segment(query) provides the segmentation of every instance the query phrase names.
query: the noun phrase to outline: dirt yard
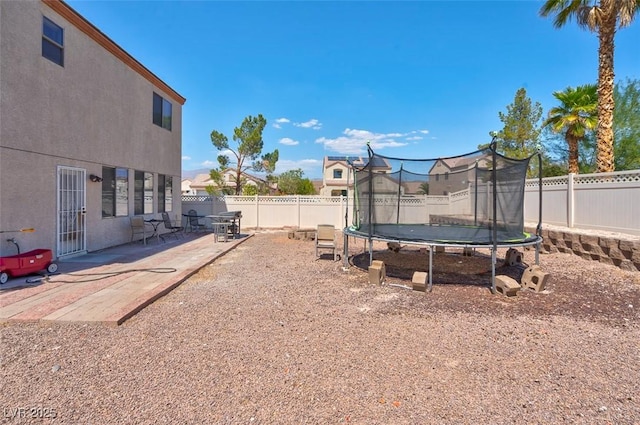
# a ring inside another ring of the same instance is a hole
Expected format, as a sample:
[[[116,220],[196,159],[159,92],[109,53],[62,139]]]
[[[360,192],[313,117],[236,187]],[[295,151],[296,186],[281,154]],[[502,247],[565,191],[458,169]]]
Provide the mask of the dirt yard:
[[[565,254],[541,255],[541,266],[552,275],[545,292],[524,291],[513,297],[490,294],[488,252],[465,257],[451,253],[436,254],[434,291],[427,293],[404,289],[414,270],[426,270],[428,255],[405,247],[396,254],[383,249],[375,257],[385,260],[390,277],[384,286],[370,285],[367,273],[354,266],[345,271],[342,262],[315,258],[313,242],[288,239],[286,233],[257,234],[118,327],[51,323],[12,323],[1,325],[0,403],[3,407],[3,423],[132,424],[631,424],[640,424],[640,275]],[[55,412],[56,419],[18,418],[18,411],[33,415]],[[362,263],[362,245],[352,244],[354,264]],[[517,276],[523,267],[499,267],[497,272]],[[525,264],[533,263],[533,251],[525,252]]]

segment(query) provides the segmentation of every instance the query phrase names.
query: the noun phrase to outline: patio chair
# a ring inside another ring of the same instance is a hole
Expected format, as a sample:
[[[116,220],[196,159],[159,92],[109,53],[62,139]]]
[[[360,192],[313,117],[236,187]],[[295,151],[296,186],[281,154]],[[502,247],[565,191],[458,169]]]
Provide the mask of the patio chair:
[[[153,233],[149,227],[147,227],[147,224],[142,216],[134,216],[130,218],[131,234],[131,242],[133,242],[136,236],[141,234],[144,245],[146,245],[147,237],[153,236]]]
[[[180,226],[173,224],[167,212],[163,212],[162,215],[164,226],[169,232],[167,233],[174,235],[178,240],[178,233],[182,232],[184,228]]]
[[[204,216],[198,216],[197,212],[192,209],[188,211],[187,218],[187,226],[190,231],[196,231],[205,230],[206,228],[205,224],[203,224],[199,222],[199,218],[200,218]]]
[[[335,226],[331,225],[321,224],[317,226],[315,244],[315,248],[316,258],[319,258],[319,250],[328,250],[332,251],[333,255],[334,261],[337,261],[338,254],[337,253],[337,243],[335,233]]]

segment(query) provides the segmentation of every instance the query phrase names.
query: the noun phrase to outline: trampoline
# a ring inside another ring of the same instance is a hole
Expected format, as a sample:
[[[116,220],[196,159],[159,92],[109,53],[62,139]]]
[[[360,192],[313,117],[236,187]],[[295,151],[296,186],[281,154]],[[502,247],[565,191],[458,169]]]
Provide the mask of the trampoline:
[[[538,156],[538,179],[541,180],[541,155],[537,154],[522,159],[506,157],[496,152],[496,144],[493,140],[487,148],[454,157],[427,159],[412,159],[387,157],[376,153],[368,146],[368,159],[359,162],[362,166],[351,164],[355,181],[352,200],[350,205],[352,224],[348,224],[349,210],[345,216],[344,261],[348,268],[348,236],[369,241],[369,263],[373,261],[373,241],[391,242],[429,247],[428,292],[433,289],[433,252],[435,247],[487,248],[491,250],[492,263],[491,292],[495,293],[496,252],[498,248],[536,246],[535,263],[539,264],[542,200],[541,184],[539,194],[538,222],[535,235],[524,231],[524,185],[531,158]]]

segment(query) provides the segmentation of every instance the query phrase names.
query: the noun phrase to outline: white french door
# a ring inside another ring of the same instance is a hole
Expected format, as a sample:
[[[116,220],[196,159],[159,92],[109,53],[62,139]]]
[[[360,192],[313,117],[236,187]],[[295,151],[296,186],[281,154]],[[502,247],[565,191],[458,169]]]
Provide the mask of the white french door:
[[[57,255],[58,257],[86,252],[86,222],[85,218],[86,210],[85,206],[86,196],[86,170],[72,167],[58,166],[57,171]]]

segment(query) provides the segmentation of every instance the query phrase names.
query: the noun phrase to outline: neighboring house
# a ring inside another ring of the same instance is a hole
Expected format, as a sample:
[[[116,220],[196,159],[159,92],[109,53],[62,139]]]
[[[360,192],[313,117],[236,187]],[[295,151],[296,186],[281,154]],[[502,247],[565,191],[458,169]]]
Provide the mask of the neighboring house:
[[[217,183],[211,179],[210,174],[203,174],[205,173],[196,175],[190,183],[189,187],[191,191],[191,194],[198,195],[208,195],[206,188],[210,186],[217,188]],[[242,176],[244,180],[243,185],[258,186],[267,185],[266,181],[243,171]],[[223,175],[226,186],[235,190],[236,186],[236,170],[229,168],[224,171]]]
[[[349,190],[353,189],[354,181],[353,167],[364,167],[367,163],[367,158],[357,157],[333,156],[326,156],[323,161],[323,185],[318,194],[325,196],[347,196]],[[384,158],[375,157],[377,163],[373,163],[373,171],[377,173],[389,172],[392,169]]]
[[[35,248],[51,249],[55,257],[71,256],[129,242],[131,238],[130,217],[136,215],[153,218],[166,211],[174,219],[181,217],[181,201],[178,190],[181,173],[181,151],[182,109],[185,99],[64,2],[58,0],[0,1],[0,169],[0,231],[9,231],[33,227],[36,233],[3,233],[0,243],[0,255],[15,255],[15,246],[6,242],[5,237],[15,236],[23,252]]]
[[[193,180],[189,179],[183,179],[181,182],[181,194],[184,195],[195,195],[197,194],[195,190],[191,188],[191,186],[193,182]]]
[[[475,173],[476,161],[480,158],[476,157],[466,157],[462,157],[446,158],[437,160],[429,172],[429,195],[447,195],[450,193],[457,192],[468,188],[475,178]],[[487,159],[479,159],[483,162]]]

